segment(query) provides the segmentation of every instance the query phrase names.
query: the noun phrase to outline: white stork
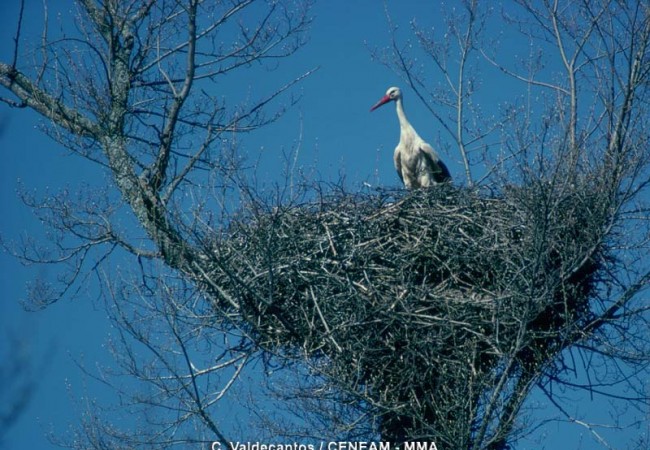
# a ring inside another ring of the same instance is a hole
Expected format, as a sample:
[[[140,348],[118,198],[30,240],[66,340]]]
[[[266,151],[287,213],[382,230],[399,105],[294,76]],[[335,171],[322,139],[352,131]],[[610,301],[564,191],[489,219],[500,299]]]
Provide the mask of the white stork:
[[[379,107],[391,101],[395,101],[397,114],[400,125],[400,140],[394,152],[394,164],[397,172],[407,189],[425,188],[438,183],[451,182],[451,176],[448,169],[433,148],[419,136],[407,119],[403,110],[401,90],[397,87],[390,87],[386,93],[369,111],[373,111]]]

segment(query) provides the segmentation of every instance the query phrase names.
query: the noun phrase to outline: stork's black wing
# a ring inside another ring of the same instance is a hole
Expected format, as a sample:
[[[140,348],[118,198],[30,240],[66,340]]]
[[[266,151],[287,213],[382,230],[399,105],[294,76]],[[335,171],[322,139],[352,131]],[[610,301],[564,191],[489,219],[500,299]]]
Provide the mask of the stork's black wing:
[[[447,167],[432,147],[429,144],[425,143],[419,147],[425,158],[426,163],[433,176],[435,182],[439,183],[450,182],[451,180],[451,175]]]

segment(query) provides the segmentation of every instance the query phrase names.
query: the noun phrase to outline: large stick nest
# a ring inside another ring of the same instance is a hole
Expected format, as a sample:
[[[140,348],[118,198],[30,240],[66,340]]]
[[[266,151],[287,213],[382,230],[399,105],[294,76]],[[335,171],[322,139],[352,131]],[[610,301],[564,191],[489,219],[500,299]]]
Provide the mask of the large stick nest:
[[[439,411],[447,410],[440,403],[455,398],[469,388],[469,381],[489,376],[505,355],[515,355],[522,366],[535,360],[535,353],[553,351],[565,335],[586,319],[587,303],[597,269],[600,211],[587,196],[571,193],[560,196],[551,189],[512,189],[497,197],[449,185],[413,192],[383,192],[367,194],[335,194],[299,207],[276,208],[268,213],[240,219],[232,225],[227,238],[211,249],[219,257],[212,277],[239,305],[239,312],[265,347],[297,349],[321,362],[324,373],[352,392],[364,389],[379,404],[392,406],[430,398]],[[531,331],[522,343],[520,332],[522,322]]]

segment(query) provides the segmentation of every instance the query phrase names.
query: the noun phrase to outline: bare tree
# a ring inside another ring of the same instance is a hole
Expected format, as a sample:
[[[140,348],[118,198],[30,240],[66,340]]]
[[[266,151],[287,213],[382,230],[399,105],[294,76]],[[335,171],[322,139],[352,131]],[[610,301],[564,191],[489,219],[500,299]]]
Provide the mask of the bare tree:
[[[137,391],[128,401],[126,387],[117,385],[123,404],[140,404],[145,422],[152,421],[158,427],[145,434],[142,427],[119,431],[90,414],[71,444],[83,448],[115,448],[134,445],[166,445],[198,439],[227,442],[210,413],[256,350],[232,321],[233,311],[222,311],[207,294],[214,284],[204,285],[209,255],[196,245],[206,228],[224,228],[238,204],[253,194],[248,183],[245,158],[237,152],[239,137],[277,120],[296,100],[290,88],[311,73],[309,69],[269,91],[235,97],[235,89],[219,90],[214,87],[233,86],[233,76],[256,63],[271,69],[303,45],[309,24],[309,2],[249,1],[82,1],[76,2],[75,28],[58,34],[50,29],[49,8],[44,8],[45,24],[41,42],[27,43],[22,36],[23,7],[18,21],[13,58],[0,64],[0,82],[7,90],[2,102],[14,108],[32,108],[48,120],[46,133],[72,151],[102,167],[111,180],[105,189],[64,190],[48,198],[36,198],[25,192],[22,198],[51,229],[54,244],[50,249],[28,239],[15,250],[26,263],[59,263],[65,267],[55,284],[41,278],[32,284],[29,306],[36,310],[77,292],[91,274],[96,272],[105,283],[108,309],[121,334],[114,344],[122,374],[153,385],[150,398]],[[139,270],[135,277],[141,285],[123,280],[127,277],[110,269],[112,263],[130,254]],[[224,339],[216,353],[198,363],[196,345],[208,346],[220,336]],[[223,377],[222,393],[205,390]],[[152,418],[172,407],[184,414]],[[134,347],[144,345],[149,355],[136,353]],[[203,340],[210,328],[220,332]],[[194,290],[182,284],[194,282]],[[169,340],[157,339],[166,332]]]
[[[579,313],[563,299],[564,312],[574,316],[560,326],[554,311],[532,312],[534,319],[519,326],[522,339],[534,339],[530,352],[540,352],[536,362],[514,377],[504,370],[503,387],[517,379],[516,387],[507,394],[508,403],[496,403],[503,391],[495,389],[470,448],[504,448],[505,435],[514,431],[514,419],[531,387],[537,385],[569,420],[580,422],[561,406],[553,393],[564,386],[618,398],[616,387],[628,380],[631,394],[621,399],[647,406],[647,346],[642,345],[647,322],[647,301],[637,295],[647,287],[648,205],[648,126],[648,39],[650,31],[650,9],[634,2],[515,1],[499,10],[467,0],[446,14],[443,30],[428,29],[413,21],[410,28],[420,51],[415,57],[412,43],[400,43],[387,10],[392,32],[391,48],[374,55],[403,77],[455,145],[469,186],[478,184],[497,189],[536,216],[521,229],[536,223],[536,248],[558,253],[545,262],[537,255],[531,266],[547,274],[561,258],[569,263],[554,286],[577,282],[568,297],[588,296]],[[481,108],[481,71],[498,70],[513,88],[497,99],[502,100],[502,113],[486,118]],[[498,40],[521,40],[524,56],[504,55]],[[564,220],[554,214],[576,221],[591,237],[557,227]],[[553,327],[554,331],[544,330],[545,339],[535,338],[535,326]],[[608,446],[591,425],[584,424],[602,445]],[[572,375],[584,370],[586,382],[576,381]],[[492,437],[481,435],[496,423]],[[589,272],[597,276],[581,280]],[[489,423],[491,413],[499,419]],[[614,317],[624,320],[614,324]]]
[[[441,448],[505,449],[528,431],[520,420],[524,403],[536,385],[562,411],[556,386],[615,396],[614,388],[623,382],[630,393],[624,400],[643,409],[649,403],[643,380],[648,373],[648,242],[649,135],[650,10],[638,2],[517,2],[500,21],[538,48],[524,60],[503,60],[486,41],[490,23],[477,2],[463,2],[461,11],[450,16],[442,39],[412,23],[414,35],[444,85],[434,85],[395,35],[382,60],[401,73],[454,143],[465,171],[466,187],[443,186],[424,191],[353,193],[319,186],[263,192],[249,179],[234,137],[269,123],[280,111],[264,114],[276,98],[301,79],[302,75],[258,101],[232,108],[210,88],[221,77],[252,62],[288,56],[301,44],[308,18],[304,5],[273,2],[252,9],[252,1],[213,4],[197,0],[129,2],[80,0],[79,35],[51,41],[44,34],[38,67],[19,66],[19,30],[14,61],[0,64],[0,83],[14,96],[3,101],[36,110],[52,122],[51,135],[82,156],[104,166],[112,181],[104,193],[53,196],[42,201],[24,198],[56,233],[54,260],[71,266],[58,291],[40,283],[32,299],[43,306],[67,294],[89,270],[106,275],[106,297],[119,334],[116,355],[124,372],[152,390],[139,397],[117,387],[147,422],[127,433],[92,415],[73,444],[80,448],[169,447],[182,442],[228,442],[215,408],[250,361],[261,359],[268,373],[274,364],[293,373],[291,397],[304,407],[303,428],[291,424],[270,432],[301,438],[366,436],[391,441],[432,440]],[[491,68],[523,87],[524,96],[507,99],[499,118],[485,118],[474,100],[479,91],[479,67]],[[136,263],[135,275],[121,277],[102,266],[102,262],[129,254]],[[119,220],[126,210],[140,227],[135,232]],[[42,261],[43,253],[25,247],[22,258]],[[135,342],[145,346],[149,360],[133,351]],[[217,30],[235,38],[227,44],[215,36]],[[585,384],[571,378],[578,370],[587,373]]]

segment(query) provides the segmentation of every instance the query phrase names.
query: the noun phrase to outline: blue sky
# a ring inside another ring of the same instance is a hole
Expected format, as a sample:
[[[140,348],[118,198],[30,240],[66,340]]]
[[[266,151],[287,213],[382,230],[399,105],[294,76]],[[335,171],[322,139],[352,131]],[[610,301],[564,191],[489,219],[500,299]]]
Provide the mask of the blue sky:
[[[374,185],[397,186],[399,181],[393,169],[392,152],[398,138],[399,128],[392,105],[369,114],[369,107],[381,97],[389,86],[402,84],[394,73],[371,58],[369,48],[382,48],[390,43],[383,2],[367,0],[357,1],[334,0],[318,2],[313,9],[314,21],[307,45],[268,76],[237,79],[245,86],[232,85],[238,92],[268,90],[316,66],[320,69],[297,88],[303,99],[277,123],[243,139],[243,150],[254,156],[262,150],[264,163],[259,175],[270,180],[277,179],[284,153],[299,146],[298,166],[315,167],[323,179],[336,179],[344,173],[350,188],[358,188],[364,181]],[[0,253],[2,297],[0,304],[0,328],[20,338],[33,369],[30,375],[36,383],[28,408],[6,438],[7,449],[53,448],[43,435],[48,432],[61,433],[78,419],[84,399],[106,395],[105,391],[84,377],[76,364],[80,362],[89,367],[110,362],[105,344],[112,331],[93,283],[73,300],[64,300],[42,311],[26,313],[19,302],[26,296],[26,285],[38,274],[56,275],[56,267],[25,267],[7,253]],[[38,195],[67,186],[74,190],[84,183],[94,185],[103,182],[105,174],[89,162],[73,155],[50,139],[40,129],[41,119],[28,110],[12,110],[0,104],[0,150],[3,160],[0,170],[0,232],[3,240],[18,240],[25,236],[44,238],[44,231],[40,223],[16,196],[19,186]],[[596,448],[587,430],[579,425],[551,423],[536,434],[548,448]],[[393,21],[400,25],[400,36],[407,37],[408,21],[416,17],[419,23],[441,24],[437,2],[410,1],[388,1]],[[408,89],[404,89],[406,112],[421,136],[432,143],[444,138],[426,109],[417,102]],[[0,60],[10,60],[17,7],[13,1],[0,4]],[[577,410],[581,409],[603,421],[607,421],[607,404],[573,393]],[[38,36],[40,29],[41,1],[27,0],[27,18],[25,35]],[[491,77],[495,74],[487,68],[482,79],[486,85],[485,101],[498,103],[497,91],[507,93],[511,86]],[[462,169],[457,155],[441,152],[453,175]],[[634,436],[639,430],[616,432],[613,442],[622,443]],[[553,418],[558,414],[540,403],[539,415]],[[516,448],[541,448],[533,441],[526,441]],[[63,23],[69,23],[69,12],[61,11]],[[505,51],[517,51],[514,42]],[[55,18],[55,9],[51,7],[50,18]],[[485,110],[489,115],[490,106],[487,102]]]

